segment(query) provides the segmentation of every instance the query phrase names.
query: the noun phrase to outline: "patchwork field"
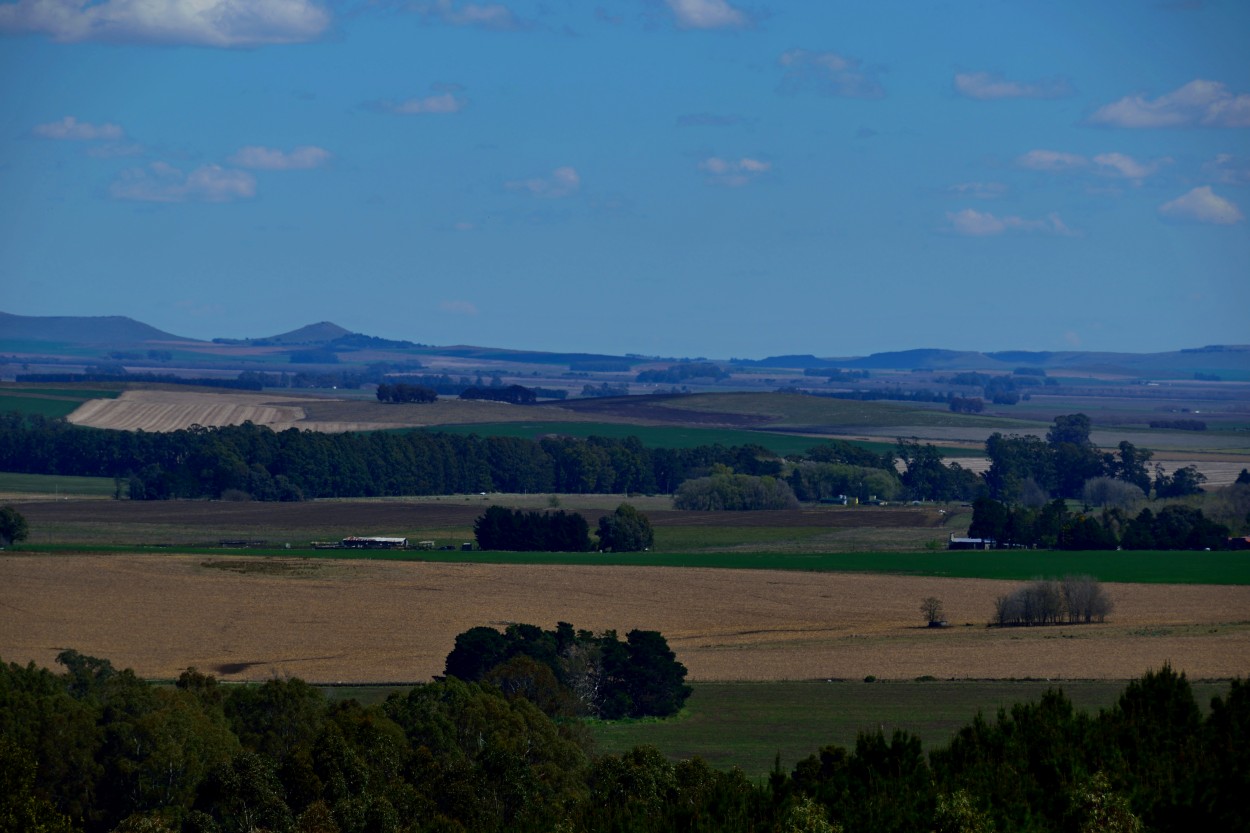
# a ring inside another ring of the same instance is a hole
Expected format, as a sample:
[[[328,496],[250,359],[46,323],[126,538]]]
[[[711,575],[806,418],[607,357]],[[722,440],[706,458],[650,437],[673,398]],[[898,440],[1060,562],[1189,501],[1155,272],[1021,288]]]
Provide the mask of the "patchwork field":
[[[595,630],[657,629],[665,633],[693,680],[910,679],[927,674],[944,679],[1127,679],[1166,662],[1196,678],[1226,678],[1250,672],[1250,586],[1108,585],[1116,609],[1107,624],[1026,629],[987,629],[994,598],[1015,586],[1014,582],[784,571],[349,561],[165,554],[93,556],[8,555],[0,558],[0,659],[51,665],[57,652],[70,647],[133,668],[144,677],[169,678],[191,665],[234,681],[290,675],[321,682],[412,682],[438,675],[456,634],[476,625],[526,622],[551,627],[560,620]],[[930,594],[943,600],[952,628],[923,628],[918,602]]]

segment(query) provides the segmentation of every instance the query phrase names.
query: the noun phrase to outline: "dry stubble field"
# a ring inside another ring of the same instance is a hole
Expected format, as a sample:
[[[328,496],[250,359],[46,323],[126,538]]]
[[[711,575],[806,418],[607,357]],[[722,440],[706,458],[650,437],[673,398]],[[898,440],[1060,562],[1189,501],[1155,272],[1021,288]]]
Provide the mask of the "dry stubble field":
[[[1117,608],[1107,624],[1026,629],[986,629],[995,596],[1014,585],[998,581],[785,572],[661,568],[486,565],[154,555],[72,556],[12,555],[0,558],[0,659],[52,665],[59,650],[72,647],[152,678],[171,678],[190,665],[232,681],[294,675],[315,682],[414,682],[438,675],[456,634],[476,625],[527,622],[550,628],[560,619],[591,630],[644,628],[663,631],[695,681],[892,678],[907,679],[928,674],[941,678],[1128,679],[1166,662],[1196,678],[1229,678],[1250,672],[1250,587],[1107,585]],[[953,628],[920,628],[919,601],[930,594],[943,599]]]

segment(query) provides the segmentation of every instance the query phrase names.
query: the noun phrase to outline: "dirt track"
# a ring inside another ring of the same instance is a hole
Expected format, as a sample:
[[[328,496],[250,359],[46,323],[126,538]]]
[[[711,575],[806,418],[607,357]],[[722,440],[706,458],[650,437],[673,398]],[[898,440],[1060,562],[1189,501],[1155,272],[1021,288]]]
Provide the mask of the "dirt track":
[[[660,629],[696,680],[754,680],[876,677],[905,679],[927,674],[943,678],[1130,678],[1166,662],[1196,678],[1243,676],[1250,672],[1250,587],[1108,585],[1117,610],[1106,625],[1001,630],[985,628],[995,597],[1014,585],[1006,582],[785,572],[641,568],[472,565],[165,556],[0,556],[0,659],[51,665],[57,652],[69,646],[151,677],[172,677],[191,664],[227,679],[259,679],[286,674],[316,681],[418,681],[439,673],[456,634],[474,625],[526,622],[552,627],[560,619],[592,630]],[[920,627],[919,600],[930,594],[942,598],[953,627],[937,631]]]

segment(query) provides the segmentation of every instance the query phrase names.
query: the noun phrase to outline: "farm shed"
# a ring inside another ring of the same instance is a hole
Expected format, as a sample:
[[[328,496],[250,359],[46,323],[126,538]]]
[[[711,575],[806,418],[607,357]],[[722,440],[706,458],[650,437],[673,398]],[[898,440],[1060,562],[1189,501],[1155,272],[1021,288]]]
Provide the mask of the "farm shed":
[[[951,533],[948,542],[948,550],[985,550],[992,549],[996,543],[993,539],[983,538],[958,537]]]
[[[352,536],[342,539],[341,547],[352,549],[408,549],[408,539],[400,537],[373,537]]]

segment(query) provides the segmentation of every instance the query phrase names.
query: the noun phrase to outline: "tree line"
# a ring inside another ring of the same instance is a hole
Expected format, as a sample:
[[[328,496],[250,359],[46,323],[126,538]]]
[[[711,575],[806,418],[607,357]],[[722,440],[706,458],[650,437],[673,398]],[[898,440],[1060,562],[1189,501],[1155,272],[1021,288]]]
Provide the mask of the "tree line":
[[[651,747],[639,747],[620,755],[596,755],[578,718],[551,717],[527,698],[527,672],[552,667],[520,650],[498,682],[467,682],[453,675],[391,695],[384,703],[365,707],[353,700],[329,701],[320,690],[297,679],[272,679],[261,685],[226,685],[190,668],[171,686],[150,684],[104,660],[69,650],[59,656],[62,672],[0,662],[0,824],[7,833],[252,833],[427,833],[516,831],[766,833],[777,831],[1023,831],[1031,833],[1149,829],[1161,833],[1250,829],[1250,806],[1244,799],[1250,764],[1250,685],[1238,679],[1203,714],[1184,675],[1165,667],[1129,683],[1115,704],[1093,716],[1080,710],[1059,690],[974,719],[946,743],[925,749],[920,738],[904,731],[861,733],[852,748],[825,745],[787,771],[778,765],[767,780],[751,781],[739,770],[715,770],[699,759],[672,762]],[[556,632],[517,633],[516,640],[584,639],[558,627]],[[659,649],[658,644],[635,652],[643,666]]]
[[[606,719],[666,717],[678,714],[692,690],[684,681],[687,672],[658,631],[631,630],[622,643],[614,630],[596,634],[561,621],[552,632],[525,623],[509,625],[503,633],[491,627],[476,627],[457,636],[454,647],[445,660],[445,674],[470,682],[486,681],[506,692],[524,696],[552,718],[587,717]]]
[[[1226,547],[1230,529],[1206,517],[1201,509],[1181,504],[1166,505],[1156,512],[1147,506],[1131,517],[1118,507],[1105,508],[1098,514],[1069,510],[1065,501],[1057,499],[1036,510],[1022,505],[1008,505],[983,495],[973,503],[973,517],[968,531],[971,537],[991,540],[997,548],[1023,547],[1068,550],[1216,550]]]
[[[428,431],[327,434],[289,429],[279,432],[251,424],[156,433],[99,430],[17,412],[0,415],[0,470],[24,473],[114,477],[136,499],[217,498],[228,492],[268,500],[496,492],[628,493],[673,494],[688,480],[703,479],[687,487],[682,506],[709,509],[778,508],[843,496],[887,500],[971,501],[982,494],[1007,505],[1038,510],[1053,499],[1087,499],[1093,505],[1129,507],[1147,497],[1174,498],[1203,492],[1204,476],[1191,465],[1168,472],[1161,466],[1148,467],[1153,454],[1126,441],[1106,453],[1089,441],[1090,419],[1082,413],[1056,417],[1046,437],[992,434],[985,444],[991,467],[982,475],[945,460],[935,446],[901,437],[892,448],[880,453],[842,441],[828,441],[784,460],[757,444],[727,447],[718,444],[686,449],[648,448],[638,439],[548,437],[541,440],[451,435]],[[515,393],[511,387],[470,389],[506,399]]]
[[[85,428],[38,415],[0,414],[0,470],[24,473],[111,477],[128,486],[132,499],[217,498],[229,490],[239,490],[258,500],[295,500],[316,498],[497,492],[524,493],[670,493],[689,477],[704,474],[719,462],[745,474],[776,475],[782,462],[762,447],[709,445],[686,449],[647,448],[636,438],[545,438],[539,442],[520,438],[467,436],[421,431],[328,434],[290,429],[279,432],[251,424],[213,428],[194,427],[166,433],[130,432]]]

